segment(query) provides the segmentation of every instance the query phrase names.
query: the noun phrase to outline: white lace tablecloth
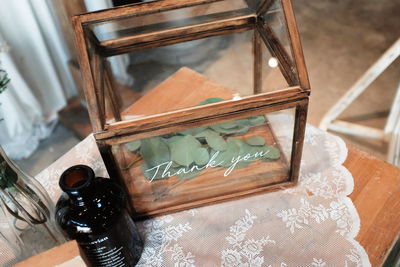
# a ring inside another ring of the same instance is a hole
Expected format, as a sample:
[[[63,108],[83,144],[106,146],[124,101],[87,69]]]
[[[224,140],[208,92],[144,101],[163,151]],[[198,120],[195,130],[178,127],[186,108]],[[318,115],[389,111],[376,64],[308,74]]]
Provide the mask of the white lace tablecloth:
[[[354,182],[351,173],[342,165],[348,155],[345,143],[339,138],[308,125],[305,140],[299,185],[294,188],[185,211],[152,219],[138,224],[141,231],[145,246],[139,266],[238,266],[242,267],[271,266],[371,266],[364,248],[354,239],[359,231],[360,221],[357,211],[348,195],[353,191]],[[74,164],[86,164],[94,168],[97,176],[108,176],[98,151],[93,136],[89,136],[56,162],[37,176],[38,180],[46,187],[55,202],[60,194],[58,179],[64,170]],[[278,138],[283,139],[288,137],[278,133],[281,123],[274,125]]]

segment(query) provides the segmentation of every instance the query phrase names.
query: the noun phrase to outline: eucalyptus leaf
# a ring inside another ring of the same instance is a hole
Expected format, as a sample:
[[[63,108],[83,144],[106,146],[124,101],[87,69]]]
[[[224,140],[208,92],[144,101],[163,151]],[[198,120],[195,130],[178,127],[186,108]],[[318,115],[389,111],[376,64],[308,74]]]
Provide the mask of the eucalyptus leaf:
[[[198,105],[204,105],[212,103],[221,102],[219,101],[224,101],[224,99],[216,97],[211,97],[213,98],[208,98],[205,100],[199,103]]]
[[[210,155],[207,149],[202,147],[200,147],[193,151],[192,155],[195,163],[198,165],[203,165],[207,164],[210,158]]]
[[[248,126],[242,126],[236,130],[235,134],[245,134],[249,131],[250,127]]]
[[[279,149],[276,148],[272,146],[265,146],[266,148],[265,150],[267,153],[265,157],[269,159],[279,159],[280,157],[280,153]]]
[[[263,137],[259,136],[255,136],[251,137],[245,140],[246,143],[252,146],[261,146],[265,145],[265,139]]]
[[[264,116],[262,115],[257,116],[249,117],[248,120],[252,126],[255,126],[260,125],[266,122],[266,120]]]
[[[157,169],[157,168],[150,167],[145,161],[141,166],[142,174],[143,172],[144,177],[151,181],[163,179],[168,178],[168,177],[163,178],[162,176],[163,172],[165,169],[165,165],[164,165]]]
[[[204,138],[209,135],[211,134],[211,135],[216,133],[216,132],[210,129],[205,129],[205,130],[195,135],[194,137],[199,138]]]
[[[248,126],[252,126],[252,125],[249,120],[248,118],[244,118],[244,119],[237,120],[235,121],[238,126],[243,126],[241,127]]]
[[[243,131],[244,129],[246,133],[248,131],[248,127],[236,126],[235,128],[227,129],[226,129],[222,127],[218,124],[210,126],[211,129],[219,133],[224,134],[235,134]]]
[[[172,162],[172,163],[171,167],[174,168],[176,168],[183,167],[183,166],[175,162]]]
[[[197,127],[199,128],[194,128],[179,132],[180,134],[185,135],[195,135],[204,131],[207,127]]]
[[[227,144],[224,138],[220,136],[220,135],[214,132],[209,132],[209,133],[205,138],[207,143],[212,149],[220,151],[223,151],[227,149]]]
[[[194,159],[192,153],[195,150],[200,147],[201,147],[201,143],[194,137],[191,135],[187,135],[175,142],[173,142],[169,144],[171,152],[171,159],[175,162],[179,164],[184,166],[188,166],[193,163]]]
[[[174,142],[178,141],[184,137],[180,135],[176,135],[176,136],[171,137],[167,139],[165,139],[166,143],[169,145]]]
[[[147,164],[151,167],[153,167],[161,164],[170,161],[170,151],[167,145],[162,138],[158,137],[150,137],[152,138],[143,139],[141,142],[140,153],[143,158]]]
[[[216,162],[218,163],[222,162],[221,166],[226,167],[230,167],[228,166],[232,165],[232,160],[238,156],[240,152],[240,148],[239,145],[240,139],[236,138],[228,138],[227,143],[227,148],[224,152],[219,152],[218,156],[216,158]],[[213,150],[213,151],[217,152],[214,150]]]
[[[129,142],[125,144],[126,148],[130,151],[133,152],[140,148],[141,144],[141,140],[135,140],[130,142]]]
[[[232,129],[236,127],[238,127],[238,123],[235,121],[229,121],[224,123],[218,124],[221,128],[226,129]]]

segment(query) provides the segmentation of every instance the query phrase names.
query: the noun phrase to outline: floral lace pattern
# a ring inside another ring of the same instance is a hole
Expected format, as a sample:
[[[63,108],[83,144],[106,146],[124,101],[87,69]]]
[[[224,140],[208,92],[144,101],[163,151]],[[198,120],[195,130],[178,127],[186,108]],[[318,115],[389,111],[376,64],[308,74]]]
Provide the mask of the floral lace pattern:
[[[141,259],[137,266],[141,267],[154,266],[164,266],[164,263],[167,258],[167,255],[170,255],[170,260],[173,261],[173,266],[191,267],[195,264],[194,256],[190,252],[186,253],[184,252],[182,247],[177,244],[177,241],[187,232],[191,230],[189,223],[174,225],[169,224],[173,221],[173,216],[165,216],[163,217],[146,221],[143,226],[142,234],[146,243]]]
[[[250,214],[249,210],[245,209],[246,214],[245,217],[241,219],[236,221],[234,225],[230,227],[230,235],[225,239],[232,245],[232,249],[226,249],[222,251],[221,262],[222,267],[236,266],[245,267],[257,267],[261,266],[264,262],[264,257],[259,255],[263,251],[263,247],[269,244],[275,244],[275,240],[271,240],[269,236],[263,237],[257,240],[253,239],[245,239],[247,231],[253,227],[254,221],[258,217]]]
[[[311,205],[311,204],[303,198],[300,200],[301,204],[299,209],[293,208],[281,211],[276,215],[282,219],[282,220],[290,230],[293,235],[296,229],[302,229],[306,225],[310,225],[309,220],[314,221],[319,224],[326,220],[330,219],[336,222],[337,228],[336,232],[344,236],[351,232],[351,216],[347,206],[345,203],[337,201],[333,201],[330,203],[330,207],[327,208],[320,204],[316,206]]]
[[[195,266],[226,267],[235,266],[248,267],[259,266],[274,267],[297,266],[370,266],[366,251],[354,240],[359,230],[360,221],[356,209],[348,196],[353,190],[354,182],[350,172],[342,165],[347,156],[347,149],[343,141],[309,125],[306,132],[300,178],[298,186],[277,192],[259,195],[185,211],[148,220],[139,224],[145,247],[138,266],[170,266],[183,267]],[[85,164],[94,167],[99,176],[107,175],[94,141],[94,137],[90,136],[36,177],[50,193],[53,200],[59,198],[58,179],[62,171],[74,164]],[[268,118],[285,154],[290,156],[290,144],[293,136],[288,125],[293,125],[293,119],[286,115],[278,115]]]

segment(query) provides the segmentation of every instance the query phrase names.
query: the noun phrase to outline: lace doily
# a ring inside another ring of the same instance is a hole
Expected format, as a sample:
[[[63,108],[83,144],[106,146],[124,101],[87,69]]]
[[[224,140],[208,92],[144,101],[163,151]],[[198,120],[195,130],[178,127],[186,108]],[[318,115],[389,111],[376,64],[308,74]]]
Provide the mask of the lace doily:
[[[298,186],[285,190],[185,211],[148,220],[138,224],[145,244],[144,251],[138,266],[238,266],[242,267],[271,266],[371,266],[365,251],[355,239],[359,230],[360,222],[358,214],[348,195],[353,191],[353,178],[350,172],[342,165],[348,155],[345,143],[339,138],[308,125],[306,133],[301,168],[301,173]],[[108,176],[98,151],[93,136],[89,136],[55,163],[37,176],[38,180],[46,187],[55,202],[59,196],[58,178],[64,170],[74,164],[86,164],[93,167],[99,176]],[[286,123],[292,123],[291,119],[284,114],[268,118],[282,144],[291,139],[291,134],[286,132]]]

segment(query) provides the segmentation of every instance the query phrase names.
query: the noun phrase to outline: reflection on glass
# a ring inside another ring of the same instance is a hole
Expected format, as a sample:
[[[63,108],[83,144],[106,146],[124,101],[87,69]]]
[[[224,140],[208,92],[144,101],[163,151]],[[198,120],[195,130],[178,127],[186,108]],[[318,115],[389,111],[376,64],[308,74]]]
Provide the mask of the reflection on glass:
[[[122,145],[114,147],[114,154],[124,154],[116,157],[122,159],[119,163],[121,168],[129,178],[126,182],[135,210],[140,213],[215,197],[239,194],[245,191],[258,189],[269,185],[288,181],[289,163],[287,155],[290,155],[291,143],[284,146],[290,150],[284,152],[268,119],[269,115],[258,115],[202,127],[194,128],[174,133],[128,142]],[[206,104],[222,100],[218,98],[210,98],[200,104]],[[292,129],[294,124],[286,125],[285,129]]]

